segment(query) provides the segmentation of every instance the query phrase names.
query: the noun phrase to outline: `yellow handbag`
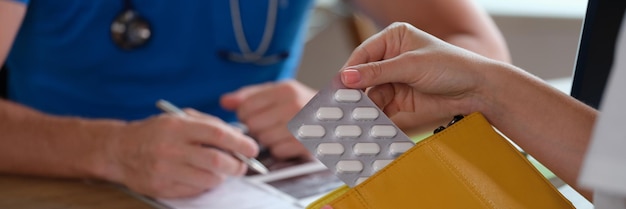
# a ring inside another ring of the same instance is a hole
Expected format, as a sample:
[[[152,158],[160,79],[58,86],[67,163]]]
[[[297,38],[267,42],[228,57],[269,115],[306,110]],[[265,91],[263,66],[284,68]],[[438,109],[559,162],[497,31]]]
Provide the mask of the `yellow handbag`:
[[[329,204],[335,209],[356,208],[378,209],[427,208],[537,208],[575,208],[572,204],[545,178],[533,166],[518,150],[492,128],[485,118],[479,113],[473,113],[440,132],[425,139],[417,144],[382,170],[353,188],[343,186],[310,204],[307,208],[316,209]]]

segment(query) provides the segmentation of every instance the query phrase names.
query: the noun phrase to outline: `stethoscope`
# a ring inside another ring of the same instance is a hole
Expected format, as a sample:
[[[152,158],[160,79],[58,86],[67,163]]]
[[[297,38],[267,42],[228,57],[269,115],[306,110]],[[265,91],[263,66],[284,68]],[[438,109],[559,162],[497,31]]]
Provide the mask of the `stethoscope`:
[[[125,50],[131,50],[140,47],[144,45],[150,40],[152,33],[151,27],[148,21],[138,14],[138,12],[134,10],[131,0],[124,0],[124,7],[121,13],[116,17],[111,25],[111,36],[115,44],[119,47]]]
[[[268,0],[268,10],[263,35],[260,44],[254,51],[250,48],[244,32],[240,13],[239,0],[230,0],[230,4],[231,20],[236,42],[240,52],[234,52],[227,50],[219,50],[217,54],[223,59],[239,63],[247,63],[261,65],[267,65],[279,62],[289,57],[288,51],[284,51],[279,53],[268,55],[266,54],[274,35],[278,10],[278,0]],[[149,41],[152,36],[152,31],[149,22],[138,13],[133,7],[131,0],[124,0],[124,7],[121,13],[116,17],[111,25],[111,35],[114,43],[119,47],[125,50],[131,50],[142,47]]]

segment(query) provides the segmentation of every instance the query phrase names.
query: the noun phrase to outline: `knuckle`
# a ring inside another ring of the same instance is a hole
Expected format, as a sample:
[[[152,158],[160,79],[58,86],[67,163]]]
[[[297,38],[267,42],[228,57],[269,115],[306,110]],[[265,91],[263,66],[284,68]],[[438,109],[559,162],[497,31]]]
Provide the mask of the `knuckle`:
[[[171,133],[181,129],[183,126],[183,120],[180,119],[180,117],[168,114],[161,115],[158,119],[160,123],[163,128],[163,131],[169,132]]]
[[[213,168],[219,169],[222,165],[224,163],[219,154],[219,151],[218,151],[214,149],[210,152],[207,153],[209,153],[208,157],[209,165]]]
[[[370,76],[368,77],[372,78],[376,78],[382,75],[383,71],[382,66],[380,62],[373,62],[369,64],[371,67]]]
[[[227,135],[226,130],[221,128],[213,127],[211,131],[211,136],[213,141],[217,144],[221,144],[225,141],[226,141],[225,139]]]
[[[352,56],[359,57],[367,58],[367,60],[369,60],[368,58],[369,54],[368,54],[364,44],[357,46],[354,50]]]
[[[407,29],[412,27],[412,25],[406,22],[396,22],[392,23],[389,27],[391,29],[398,29],[402,30]]]

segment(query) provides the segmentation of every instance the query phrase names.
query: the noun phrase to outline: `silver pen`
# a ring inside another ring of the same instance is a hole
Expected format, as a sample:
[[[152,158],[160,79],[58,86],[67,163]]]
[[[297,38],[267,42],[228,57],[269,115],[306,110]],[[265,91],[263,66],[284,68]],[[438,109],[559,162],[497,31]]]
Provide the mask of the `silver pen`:
[[[253,158],[248,158],[241,154],[236,152],[231,152],[231,154],[240,160],[245,163],[252,169],[262,174],[267,174],[269,171],[264,165],[257,160]],[[156,106],[164,112],[174,114],[178,116],[185,117],[188,115],[182,110],[168,101],[162,99],[158,101],[157,100]],[[244,128],[242,131],[246,131]],[[238,128],[242,128],[240,127],[235,127]]]

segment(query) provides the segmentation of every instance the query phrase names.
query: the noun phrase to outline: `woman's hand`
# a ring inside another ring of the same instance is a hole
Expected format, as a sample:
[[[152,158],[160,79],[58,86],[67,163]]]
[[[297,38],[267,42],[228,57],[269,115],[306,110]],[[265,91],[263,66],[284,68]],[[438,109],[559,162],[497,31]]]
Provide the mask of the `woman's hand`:
[[[399,112],[413,112],[421,116],[417,119],[432,120],[448,120],[456,114],[468,114],[478,109],[485,91],[484,86],[486,78],[483,72],[497,66],[496,62],[455,46],[446,43],[405,23],[395,23],[383,31],[367,40],[353,52],[341,74],[342,82],[349,88],[368,88],[368,95],[390,118]]]
[[[545,165],[567,183],[577,188],[578,173],[586,150],[597,113],[594,109],[551,87],[540,79],[516,67],[486,58],[444,42],[407,24],[396,23],[369,39],[355,50],[341,73],[342,82],[349,88],[368,88],[368,96],[391,117],[399,112],[411,112],[415,114],[413,119],[422,123],[426,121],[448,119],[457,114],[467,114],[480,111],[492,125],[526,151]],[[579,189],[589,198],[589,193]]]

